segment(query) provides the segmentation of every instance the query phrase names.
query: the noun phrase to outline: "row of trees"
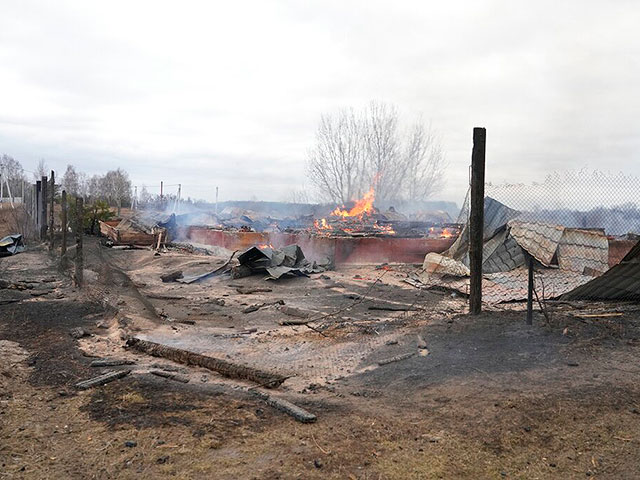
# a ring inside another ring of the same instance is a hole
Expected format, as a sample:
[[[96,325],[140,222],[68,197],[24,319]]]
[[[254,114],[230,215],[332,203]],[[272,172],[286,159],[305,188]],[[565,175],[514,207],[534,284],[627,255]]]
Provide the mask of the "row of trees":
[[[97,201],[106,202],[109,206],[116,207],[119,211],[122,206],[130,205],[132,200],[132,186],[127,172],[120,168],[109,171],[103,175],[94,175],[90,176],[77,170],[73,165],[68,165],[62,177],[57,177],[58,184],[70,195],[83,197],[88,202],[93,203]],[[24,185],[31,183],[20,162],[9,155],[3,154],[0,158],[0,173],[6,176],[13,196],[20,196]],[[50,172],[45,162],[41,160],[33,173],[33,181],[40,180],[42,176],[49,176]]]
[[[373,185],[377,201],[395,202],[424,200],[441,190],[443,186],[445,163],[443,151],[437,137],[431,129],[418,122],[406,128],[401,127],[397,108],[381,103],[372,102],[363,111],[343,110],[333,115],[322,115],[316,135],[316,142],[309,154],[308,167],[309,177],[322,200],[337,203],[344,203],[360,196]]]

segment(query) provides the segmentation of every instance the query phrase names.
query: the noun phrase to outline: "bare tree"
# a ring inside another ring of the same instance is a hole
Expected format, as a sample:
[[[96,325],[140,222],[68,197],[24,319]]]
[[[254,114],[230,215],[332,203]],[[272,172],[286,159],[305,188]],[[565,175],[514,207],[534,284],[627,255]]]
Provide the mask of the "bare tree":
[[[340,203],[344,203],[362,195],[370,186],[374,186],[376,199],[382,201],[423,200],[442,189],[445,165],[443,152],[436,135],[419,122],[413,125],[406,134],[401,128],[397,108],[382,103],[371,102],[360,115],[351,110],[343,110],[332,116],[322,116],[316,136],[316,144],[310,152],[308,166],[309,176],[322,199]]]
[[[311,181],[317,188],[322,199],[339,203],[344,203],[355,197],[361,188],[364,177],[365,151],[363,123],[352,110],[343,110],[334,116],[322,116],[316,136],[316,146],[310,151],[308,169]]]
[[[436,136],[431,129],[427,129],[420,123],[415,123],[408,135],[404,157],[405,161],[404,169],[406,178],[403,184],[403,193],[406,200],[424,199],[428,198],[442,189],[444,182],[443,174],[446,165],[444,155],[440,144]]]
[[[75,196],[81,195],[80,176],[73,165],[69,164],[62,178],[62,185],[68,194]]]
[[[131,182],[128,176],[128,173],[120,168],[110,171],[103,177],[102,181],[107,198],[111,204],[117,207],[117,215],[120,215],[120,212],[123,202],[130,202],[131,196]]]
[[[43,176],[47,176],[49,172],[49,170],[46,162],[44,159],[40,159],[33,174],[34,176],[35,181],[40,181]]]
[[[8,155],[4,154],[0,158],[0,174],[5,176],[10,188],[12,197],[20,196],[22,191],[23,182],[26,181],[23,168],[20,162]],[[5,192],[5,195],[9,196],[9,192]],[[4,177],[0,180],[4,181]]]

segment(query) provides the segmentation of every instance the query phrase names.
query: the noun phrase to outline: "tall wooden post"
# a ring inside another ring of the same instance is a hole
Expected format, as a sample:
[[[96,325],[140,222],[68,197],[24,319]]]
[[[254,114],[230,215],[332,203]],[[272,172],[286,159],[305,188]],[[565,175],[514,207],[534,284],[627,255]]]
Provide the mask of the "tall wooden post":
[[[61,244],[61,257],[61,266],[65,269],[67,263],[66,258],[67,236],[67,195],[65,189],[61,193],[61,231],[62,235]]]
[[[486,128],[473,128],[473,142],[471,176],[470,214],[469,227],[470,286],[469,309],[471,315],[479,315],[482,310],[482,273],[483,251],[484,221],[484,196],[485,172]]]
[[[47,190],[48,192],[47,183],[47,177],[42,175],[41,180],[41,214],[40,223],[41,227],[40,236],[42,241],[47,241],[47,207],[48,201]]]
[[[76,212],[75,227],[76,245],[75,268],[75,282],[78,287],[81,287],[83,283],[83,244],[84,222],[84,214],[83,197],[77,197],[76,202]]]
[[[50,180],[50,200],[49,223],[49,235],[50,251],[53,251],[55,246],[55,224],[54,226],[55,219],[54,215],[55,195],[55,173],[52,169]]]
[[[41,203],[40,205],[41,199],[41,180],[37,180],[35,186],[35,200],[34,209],[35,213],[34,217],[36,230],[35,235],[40,235],[41,231]]]

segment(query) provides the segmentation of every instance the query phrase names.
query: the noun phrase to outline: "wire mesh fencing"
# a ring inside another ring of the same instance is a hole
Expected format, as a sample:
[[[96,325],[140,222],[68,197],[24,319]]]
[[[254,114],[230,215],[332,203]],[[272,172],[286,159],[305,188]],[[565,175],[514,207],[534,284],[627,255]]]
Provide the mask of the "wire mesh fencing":
[[[504,308],[522,309],[529,295],[529,265],[533,276],[531,296],[533,303],[544,312],[546,303],[553,300],[640,300],[640,178],[626,175],[614,175],[598,172],[577,171],[550,175],[541,183],[485,184],[482,279],[482,298],[484,304]],[[439,286],[465,294],[469,294],[469,200],[468,195],[457,222],[465,225],[456,241],[447,252],[428,254],[425,260],[423,281],[432,286]]]

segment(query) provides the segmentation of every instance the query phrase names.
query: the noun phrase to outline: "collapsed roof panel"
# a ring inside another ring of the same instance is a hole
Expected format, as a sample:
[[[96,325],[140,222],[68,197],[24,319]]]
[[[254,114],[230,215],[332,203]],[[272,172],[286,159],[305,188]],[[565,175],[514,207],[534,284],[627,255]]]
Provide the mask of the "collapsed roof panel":
[[[566,294],[561,298],[569,300],[579,300],[583,299],[596,300],[640,300],[640,242],[638,242],[618,265],[614,266],[602,275]]]
[[[559,243],[563,235],[565,229],[563,226],[557,225],[534,222],[526,222],[515,220],[511,220],[508,224],[510,228],[510,233],[520,246],[541,263],[546,266],[551,266]]]
[[[509,221],[519,216],[520,212],[510,208],[498,201],[490,197],[486,197],[484,201],[484,231],[483,235],[485,241],[489,240],[502,230]],[[469,230],[467,221],[464,228],[455,242],[445,254],[451,257],[461,261],[467,265],[469,264],[468,255]]]
[[[587,269],[599,273],[603,273],[607,271],[609,267],[609,242],[603,231],[566,228],[557,247],[557,252],[558,264],[561,269],[582,273]]]

